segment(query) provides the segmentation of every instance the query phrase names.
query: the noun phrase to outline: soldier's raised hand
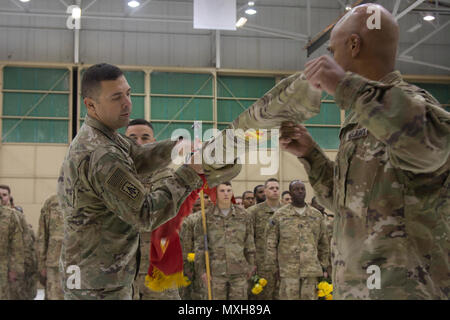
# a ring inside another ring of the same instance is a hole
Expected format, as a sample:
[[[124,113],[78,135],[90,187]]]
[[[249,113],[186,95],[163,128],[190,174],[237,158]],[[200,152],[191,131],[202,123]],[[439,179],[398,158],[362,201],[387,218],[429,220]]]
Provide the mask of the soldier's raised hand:
[[[291,122],[283,122],[280,128],[280,144],[282,149],[289,152],[297,157],[305,157],[312,151],[315,144],[314,141],[309,133],[306,128],[302,125]]]
[[[339,83],[345,76],[345,72],[343,68],[339,66],[335,60],[331,57],[327,55],[324,55],[315,59],[308,61],[305,65],[304,75],[311,85],[321,90],[325,90],[329,94],[334,95],[337,87]]]

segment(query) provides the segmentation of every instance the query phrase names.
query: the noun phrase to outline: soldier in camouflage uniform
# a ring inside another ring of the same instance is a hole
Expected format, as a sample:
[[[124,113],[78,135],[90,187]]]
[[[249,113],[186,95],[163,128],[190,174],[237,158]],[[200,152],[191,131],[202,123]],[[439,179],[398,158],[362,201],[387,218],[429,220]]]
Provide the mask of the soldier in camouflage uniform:
[[[4,185],[0,185],[0,193],[1,201],[3,206],[11,206],[18,218],[21,224],[22,233],[24,245],[24,252],[23,250],[25,277],[16,283],[15,294],[12,294],[11,299],[18,300],[33,300],[37,293],[37,259],[35,235],[31,225],[26,220],[23,210],[17,210],[11,203],[11,192],[9,186]]]
[[[210,261],[212,299],[217,300],[247,300],[247,294],[248,280],[255,270],[254,263],[255,248],[253,237],[253,228],[247,212],[243,209],[231,204],[232,192],[231,183],[226,182],[217,186],[217,204],[209,209],[206,215],[206,219],[208,246]],[[205,258],[205,243],[204,239],[202,219],[198,218],[195,222],[194,230],[195,238],[195,258],[196,270],[201,276],[206,289],[207,285]]]
[[[334,299],[449,299],[450,291],[449,235],[450,195],[450,116],[428,92],[405,82],[394,68],[398,43],[398,25],[393,16],[381,6],[373,5],[380,14],[380,29],[369,30],[366,24],[370,16],[367,12],[368,4],[353,9],[337,23],[331,34],[330,49],[335,58],[323,56],[308,62],[305,69],[305,76],[311,84],[334,95],[337,105],[348,113],[341,130],[339,151],[334,162],[328,159],[303,126],[285,122],[281,128],[281,146],[298,157],[306,169],[311,184],[320,202],[335,213],[332,248]]]
[[[266,270],[270,270],[280,280],[279,299],[284,300],[317,300],[317,291],[318,277],[327,277],[327,271],[329,267],[329,245],[324,217],[319,211],[309,206],[305,202],[306,191],[305,186],[300,180],[293,180],[288,187],[292,198],[292,203],[285,205],[274,213],[266,227],[266,251],[265,258]]]
[[[64,300],[64,294],[61,281],[62,277],[59,271],[59,262],[64,232],[64,225],[63,214],[60,208],[57,195],[55,194],[46,199],[42,208],[39,222],[39,226],[37,242],[38,262],[38,268],[41,284],[45,287],[45,300]]]
[[[24,281],[25,270],[23,233],[22,225],[16,212],[8,206],[3,206],[1,202],[0,203],[0,279],[0,300],[8,300],[16,299],[21,293],[16,291],[21,288],[20,283]]]
[[[264,187],[265,201],[248,208],[247,211],[252,221],[254,234],[254,238],[256,250],[256,256],[255,260],[257,268],[256,272],[259,276],[264,278],[268,281],[266,286],[262,292],[255,297],[249,290],[249,299],[268,300],[276,299],[277,295],[277,289],[276,291],[277,282],[272,273],[265,269],[265,249],[266,241],[265,232],[266,226],[269,220],[273,215],[275,211],[281,208],[279,188],[279,184],[278,180],[274,178],[270,178],[265,183]]]
[[[170,289],[159,292],[151,291],[145,284],[145,278],[147,274],[149,266],[151,239],[151,232],[140,232],[140,240],[139,244],[140,250],[140,261],[138,274],[134,282],[133,287],[134,290],[133,295],[133,300],[179,300],[180,296],[177,289]],[[139,145],[155,142],[153,127],[146,119],[133,119],[128,125],[125,135],[135,141]],[[154,175],[144,175],[139,177],[139,179],[146,189],[147,191],[152,192],[152,179]],[[167,168],[165,173],[161,172],[163,174],[174,175],[171,169]],[[157,173],[155,179],[160,179],[161,177]]]
[[[206,293],[200,277],[195,271],[195,267],[193,267],[192,262],[188,262],[187,255],[190,253],[194,253],[198,259],[195,249],[194,236],[194,227],[198,220],[202,219],[201,215],[201,211],[196,211],[184,219],[182,225],[180,232],[180,238],[182,246],[183,257],[184,273],[190,279],[191,283],[188,287],[182,288],[182,293],[181,295],[183,300],[206,300]],[[205,206],[205,210],[210,208]]]
[[[60,269],[63,274],[65,299],[132,299],[132,285],[137,269],[137,252],[139,244],[139,231],[151,231],[175,216],[186,197],[194,190],[202,186],[202,179],[196,174],[202,170],[200,165],[184,165],[175,171],[172,177],[161,179],[153,183],[154,192],[148,193],[138,178],[138,174],[150,174],[169,165],[171,151],[178,141],[166,141],[139,146],[128,138],[117,134],[116,129],[128,125],[131,109],[130,88],[121,70],[114,66],[106,64],[98,64],[87,69],[83,76],[81,87],[82,95],[88,111],[85,122],[70,146],[63,163],[58,181],[58,197],[64,213],[64,236],[61,257]]]
[[[321,212],[325,219],[325,223],[327,227],[327,232],[329,240],[330,245],[331,243],[332,235],[333,231],[334,217],[335,216],[326,212],[324,207],[320,205],[317,201],[317,198],[314,196],[311,201],[311,206]],[[330,258],[331,260],[331,256],[330,254]]]

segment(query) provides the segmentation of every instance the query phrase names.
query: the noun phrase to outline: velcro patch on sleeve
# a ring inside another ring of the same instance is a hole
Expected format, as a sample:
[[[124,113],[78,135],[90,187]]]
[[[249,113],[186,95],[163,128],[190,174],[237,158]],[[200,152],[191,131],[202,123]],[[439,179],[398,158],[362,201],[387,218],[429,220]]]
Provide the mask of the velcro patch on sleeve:
[[[123,199],[133,208],[139,209],[144,195],[143,188],[137,178],[129,174],[120,168],[117,167],[112,170],[112,174],[107,178],[106,182],[110,190],[115,194]]]

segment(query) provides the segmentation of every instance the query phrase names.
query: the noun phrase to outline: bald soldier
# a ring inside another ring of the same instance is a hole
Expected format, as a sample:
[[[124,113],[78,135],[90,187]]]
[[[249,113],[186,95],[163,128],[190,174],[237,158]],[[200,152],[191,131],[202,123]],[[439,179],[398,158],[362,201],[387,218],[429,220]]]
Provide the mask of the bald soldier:
[[[283,206],[274,213],[266,227],[265,269],[270,271],[275,277],[280,279],[279,290],[279,300],[317,300],[317,287],[319,277],[328,277],[329,263],[329,244],[325,219],[319,211],[305,203],[306,190],[304,183],[298,180],[293,180],[289,186],[292,202]]]
[[[159,292],[150,290],[145,284],[145,278],[148,271],[150,258],[151,236],[151,232],[140,232],[140,241],[139,245],[140,249],[140,261],[138,274],[134,282],[133,300],[180,300],[180,296],[177,289],[170,289]],[[125,135],[135,141],[137,145],[142,145],[156,141],[154,137],[153,125],[144,119],[134,119],[128,123]],[[147,190],[147,191],[151,191],[152,187],[152,177],[157,177],[158,175],[150,175],[146,176],[139,176],[140,180]],[[169,170],[168,175],[173,173],[172,169],[167,168],[162,170]]]
[[[84,72],[81,84],[81,91],[87,110],[85,122],[71,144],[64,160],[58,181],[58,197],[64,213],[64,234],[60,267],[63,277],[65,299],[132,299],[132,285],[137,269],[137,254],[139,243],[139,231],[152,231],[175,216],[186,197],[194,190],[202,186],[202,180],[198,174],[202,169],[201,165],[193,164],[183,165],[169,177],[162,176],[159,180],[153,182],[152,192],[148,192],[140,181],[138,174],[150,175],[157,170],[167,167],[171,160],[170,154],[177,141],[165,141],[147,144],[140,146],[130,139],[118,134],[116,130],[127,125],[132,107],[130,94],[131,89],[122,71],[115,66],[103,63],[92,66]]]
[[[275,288],[277,284],[275,279],[272,274],[265,269],[265,248],[266,242],[265,231],[267,223],[277,209],[281,208],[279,188],[279,183],[277,179],[273,178],[268,178],[263,186],[264,188],[264,197],[265,201],[259,203],[247,209],[247,211],[250,216],[253,226],[254,238],[256,250],[255,262],[257,268],[256,272],[258,276],[265,278],[268,282],[266,286],[262,292],[256,296],[250,293],[250,299],[268,300],[275,299],[277,295],[276,289]],[[256,190],[255,195],[259,192]]]
[[[332,30],[329,50],[334,57],[322,56],[307,62],[304,75],[312,85],[334,95],[337,105],[348,113],[341,129],[339,150],[334,162],[328,159],[303,126],[285,122],[281,129],[281,146],[298,157],[306,169],[311,184],[320,203],[335,213],[335,218],[332,248],[334,299],[449,299],[450,291],[449,239],[450,189],[449,159],[450,147],[450,116],[428,92],[404,81],[395,66],[399,30],[395,18],[380,5],[365,4],[354,8],[341,19]],[[370,5],[380,12],[380,29],[368,29],[366,22],[372,13],[366,13]]]
[[[61,274],[59,271],[59,262],[62,243],[64,235],[63,214],[60,208],[57,195],[55,194],[47,198],[42,207],[39,221],[39,225],[37,241],[38,265],[38,270],[41,284],[45,287],[45,300],[64,300],[64,294],[61,282]]]

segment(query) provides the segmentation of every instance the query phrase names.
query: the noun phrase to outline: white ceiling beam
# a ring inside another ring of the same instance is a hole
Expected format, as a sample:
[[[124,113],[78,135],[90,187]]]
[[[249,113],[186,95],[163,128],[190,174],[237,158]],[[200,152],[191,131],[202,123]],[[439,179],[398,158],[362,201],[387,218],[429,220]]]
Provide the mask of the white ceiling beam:
[[[137,12],[142,9],[149,4],[152,0],[147,0],[144,2],[139,6],[133,9],[128,15],[128,16],[132,16],[133,15]]]
[[[441,26],[434,30],[430,33],[420,40],[416,42],[411,46],[402,52],[402,53],[398,56],[403,57],[412,50],[418,46],[422,43],[430,38],[440,31],[447,27],[450,23],[450,20],[445,23],[441,25]]]
[[[395,17],[397,14],[400,4],[401,0],[396,0],[396,1],[394,5],[393,12],[392,10],[392,15]]]
[[[443,70],[450,71],[450,67],[445,66],[421,61],[414,60],[406,57],[400,57],[396,59],[399,61],[415,64],[430,67]]]
[[[399,14],[395,16],[395,18],[397,21],[408,13],[415,8],[424,2],[426,0],[417,0],[416,2],[411,5]]]
[[[97,0],[92,0],[86,7],[82,8],[84,14]]]
[[[23,6],[16,2],[16,0],[10,0],[10,2],[11,2],[23,11],[27,11],[26,10]]]

